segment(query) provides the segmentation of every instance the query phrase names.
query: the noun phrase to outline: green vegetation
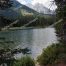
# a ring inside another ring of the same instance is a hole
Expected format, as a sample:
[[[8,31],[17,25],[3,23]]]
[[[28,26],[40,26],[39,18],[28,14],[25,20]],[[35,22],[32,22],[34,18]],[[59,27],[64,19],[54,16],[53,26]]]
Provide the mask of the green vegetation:
[[[5,63],[7,66],[12,66],[13,64],[16,60],[14,56],[16,54],[22,53],[23,54],[28,54],[29,53],[30,55],[30,49],[26,48],[23,49],[19,48],[15,49],[17,48],[14,48],[17,44],[14,43],[14,41],[10,41],[5,39],[4,37],[0,37],[0,65]],[[32,60],[28,57],[25,59],[26,62],[29,58],[29,62]],[[3,66],[4,66],[4,65],[3,64]]]
[[[65,37],[63,37],[64,33],[63,24],[63,22],[61,22],[55,25],[56,33],[56,34],[59,39],[58,41],[61,42],[65,43],[66,41],[65,42],[63,38]]]
[[[49,46],[45,49],[44,48],[42,54],[38,57],[37,61],[38,61],[40,65],[45,66],[51,64],[52,65],[62,62],[60,61],[66,62],[66,45],[62,43],[56,43],[58,44],[53,44]]]
[[[62,19],[63,19],[63,21],[57,24],[55,27],[57,31],[58,32],[56,32],[59,37],[60,39],[61,37],[60,42],[66,43],[66,37],[65,39],[66,33],[66,26],[65,28],[66,24],[66,0],[55,0],[55,2],[57,6],[57,11],[56,9],[57,16],[56,14],[57,20]]]
[[[35,66],[35,63],[33,59],[28,56],[24,57],[23,57],[15,62],[13,66]]]
[[[57,6],[57,11],[56,9],[57,15],[57,19],[59,19],[63,18],[65,22],[66,20],[65,21],[66,15],[66,0],[54,0]]]
[[[39,15],[37,16],[37,15],[20,15],[19,22],[17,24],[13,25],[14,27],[20,27],[20,26],[23,26],[25,24],[29,23],[31,20],[35,19],[37,17],[38,18],[38,20],[36,20],[36,21],[28,25],[27,27],[45,27],[50,25],[53,24],[55,22],[55,16],[49,16],[48,14],[46,18],[44,15]],[[49,16],[49,17],[48,16]]]

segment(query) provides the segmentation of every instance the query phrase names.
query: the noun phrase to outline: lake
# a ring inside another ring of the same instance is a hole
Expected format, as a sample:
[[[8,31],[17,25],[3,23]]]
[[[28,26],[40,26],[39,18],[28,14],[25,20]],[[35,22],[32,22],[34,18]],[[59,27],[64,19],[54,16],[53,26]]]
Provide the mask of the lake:
[[[51,43],[56,43],[57,41],[57,37],[55,31],[55,29],[53,28],[42,28],[38,29],[26,29],[18,30],[8,31],[4,31],[0,32],[0,37],[5,37],[7,42],[8,41],[11,40],[9,41],[14,41],[15,42],[15,46],[14,44],[10,44],[9,46],[13,46],[15,49],[16,47],[19,48],[17,47],[22,48],[26,48],[26,47],[30,49],[32,54],[31,55],[32,57],[36,59],[36,57],[42,53],[42,49],[48,47],[46,46],[53,44]],[[21,55],[22,54],[18,55],[21,56]]]

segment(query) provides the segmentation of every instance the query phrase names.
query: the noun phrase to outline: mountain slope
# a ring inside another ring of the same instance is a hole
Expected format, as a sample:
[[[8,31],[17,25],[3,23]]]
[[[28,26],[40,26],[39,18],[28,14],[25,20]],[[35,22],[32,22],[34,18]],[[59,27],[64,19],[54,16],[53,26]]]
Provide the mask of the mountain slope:
[[[5,18],[12,19],[17,19],[20,15],[22,13],[18,13],[21,12],[18,10],[22,10],[28,13],[32,13],[35,14],[33,13],[37,14],[38,13],[34,10],[24,5],[19,3],[19,2],[15,0],[11,0],[13,1],[12,7],[4,10],[0,10],[0,16],[5,16]]]

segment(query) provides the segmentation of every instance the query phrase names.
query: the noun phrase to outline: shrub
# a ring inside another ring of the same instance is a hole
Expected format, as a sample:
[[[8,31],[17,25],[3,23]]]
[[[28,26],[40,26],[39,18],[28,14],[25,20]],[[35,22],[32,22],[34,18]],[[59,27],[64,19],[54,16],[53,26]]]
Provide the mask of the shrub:
[[[34,60],[28,56],[24,57],[21,58],[21,59],[14,63],[14,66],[35,66]]]
[[[56,60],[59,60],[65,62],[66,62],[66,45],[61,43],[56,43],[58,44],[53,44],[49,46],[45,49],[43,49],[43,51],[41,55],[37,58],[37,62],[38,61],[40,65],[44,66],[45,65],[51,64],[52,65],[57,63],[58,61]]]

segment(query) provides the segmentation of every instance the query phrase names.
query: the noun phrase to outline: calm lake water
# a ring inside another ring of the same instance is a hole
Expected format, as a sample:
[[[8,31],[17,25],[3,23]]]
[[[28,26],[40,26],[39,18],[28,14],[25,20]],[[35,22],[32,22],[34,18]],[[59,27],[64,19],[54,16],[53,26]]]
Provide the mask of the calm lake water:
[[[56,43],[57,41],[56,32],[55,34],[55,29],[53,28],[43,28],[45,29],[41,28],[43,29],[32,29],[18,30],[10,31],[0,32],[0,37],[5,37],[7,42],[7,39],[9,41],[10,40],[15,42],[16,47],[24,48],[29,47],[27,48],[31,49],[31,54],[32,52],[31,56],[34,58],[35,58],[42,53],[42,49],[48,47],[46,46],[53,44],[51,43]],[[8,46],[12,46],[15,44],[11,44]],[[21,55],[20,53],[19,57]]]

